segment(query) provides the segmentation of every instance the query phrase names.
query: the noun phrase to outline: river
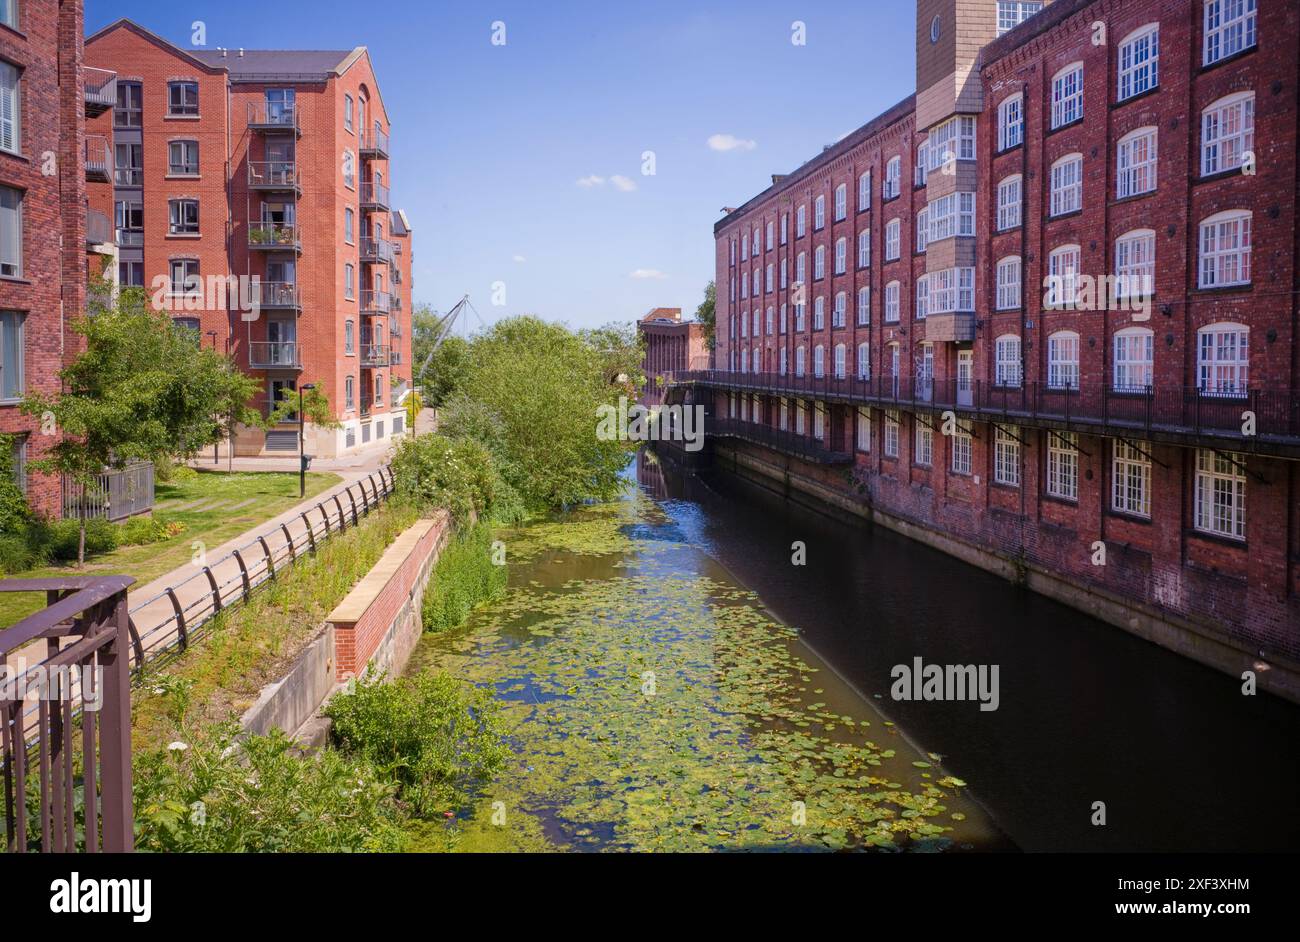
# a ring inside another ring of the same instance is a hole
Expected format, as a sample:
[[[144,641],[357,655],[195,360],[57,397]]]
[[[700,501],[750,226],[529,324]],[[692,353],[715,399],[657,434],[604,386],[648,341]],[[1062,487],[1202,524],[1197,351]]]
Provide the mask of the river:
[[[1267,695],[1243,697],[1238,682],[888,531],[816,512],[720,470],[686,474],[652,455],[641,456],[629,477],[639,483],[624,500],[575,510],[546,522],[502,533],[511,572],[506,598],[480,608],[460,632],[424,637],[407,671],[446,670],[493,689],[504,702],[513,758],[463,819],[430,827],[420,838],[427,850],[787,850],[1058,851],[1291,850],[1299,835],[1300,709]],[[925,664],[998,666],[997,710],[982,710],[975,700],[894,700],[892,668]]]

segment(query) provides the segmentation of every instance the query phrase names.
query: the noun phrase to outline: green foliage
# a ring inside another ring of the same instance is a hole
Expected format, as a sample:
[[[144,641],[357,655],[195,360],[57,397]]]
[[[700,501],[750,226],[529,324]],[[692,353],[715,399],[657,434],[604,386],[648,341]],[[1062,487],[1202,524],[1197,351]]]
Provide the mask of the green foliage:
[[[406,399],[405,405],[406,419],[406,425],[409,430],[411,435],[415,434],[418,417],[424,406],[423,399],[419,390],[412,389]]]
[[[504,595],[507,582],[506,566],[493,564],[492,529],[488,523],[480,523],[470,529],[460,532],[444,549],[435,566],[423,600],[422,621],[425,631],[442,632],[459,627],[477,605]]]
[[[399,444],[391,465],[398,495],[425,511],[440,507],[448,510],[458,525],[465,523],[475,516],[488,516],[496,498],[496,480],[489,451],[484,445],[471,438],[452,439],[439,434],[427,434],[403,439]]]
[[[635,324],[614,322],[598,328],[578,331],[578,336],[602,358],[601,374],[606,385],[619,387],[628,397],[635,397],[645,385],[644,361],[645,351],[644,339]]]
[[[124,546],[146,545],[165,541],[187,529],[183,523],[171,520],[164,516],[134,516],[119,526],[119,545]]]
[[[27,571],[45,564],[48,560],[45,546],[34,543],[30,538],[30,530],[19,533],[0,533],[0,575],[11,575]]]
[[[78,559],[79,534],[83,520],[62,519],[48,523],[45,527],[45,533],[38,535],[38,541],[43,539],[48,547],[46,558],[64,561],[74,561]],[[90,556],[110,552],[121,545],[121,528],[103,518],[90,518],[85,521],[85,555]]]
[[[710,350],[714,349],[715,343],[716,315],[716,288],[714,280],[710,280],[706,286],[704,299],[696,309],[695,318],[702,325],[707,346]]]
[[[333,720],[333,738],[345,756],[366,761],[399,783],[399,797],[419,817],[426,818],[467,807],[476,790],[502,766],[507,758],[497,704],[490,692],[468,685],[447,674],[424,673],[387,683],[369,673],[350,691],[332,699],[324,712]]]
[[[238,738],[238,725],[223,724],[187,742],[135,756],[134,769],[137,849],[158,852],[346,852],[402,850],[405,840],[400,827],[402,816],[393,799],[394,786],[366,761],[325,750],[314,756],[301,756],[283,733]]]
[[[334,416],[328,399],[317,386],[301,391],[302,413],[307,422],[324,429],[338,429],[341,425]],[[282,396],[264,419],[259,414],[256,418],[256,423],[269,430],[284,421],[296,421],[299,410],[299,396],[292,391],[282,390]]]
[[[463,338],[451,334],[439,339],[438,317],[426,307],[418,308],[413,318],[412,333],[412,360],[416,374],[413,381],[422,388],[428,405],[438,407],[455,393],[464,374],[469,346]]]
[[[15,470],[13,458],[14,437],[0,432],[0,535],[11,535],[24,533],[32,517],[25,496],[15,480]]]

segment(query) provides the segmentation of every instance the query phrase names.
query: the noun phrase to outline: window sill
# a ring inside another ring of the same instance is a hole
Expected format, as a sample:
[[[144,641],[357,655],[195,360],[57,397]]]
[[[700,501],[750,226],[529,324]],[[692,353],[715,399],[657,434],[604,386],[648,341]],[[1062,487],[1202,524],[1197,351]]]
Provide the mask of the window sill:
[[[1076,510],[1079,508],[1078,498],[1073,499],[1044,493],[1042,497],[1044,501],[1059,505],[1068,508]]]
[[[1080,117],[1069,122],[1050,129],[1044,134],[1044,138],[1050,137],[1058,133],[1083,124],[1084,116]]]
[[[1055,215],[1049,215],[1046,220],[1049,224],[1058,221],[1080,216],[1084,213],[1082,208]]]
[[[1017,143],[1001,149],[995,152],[994,157],[996,159],[1006,155],[1012,154],[1024,148],[1024,144],[1023,140]]]
[[[1200,530],[1193,527],[1185,530],[1185,536],[1203,540],[1217,545],[1228,546],[1243,550],[1247,549],[1247,540]]]
[[[1109,103],[1109,109],[1114,110],[1146,98],[1158,93],[1162,90],[1160,84],[1157,85],[1144,91],[1131,95],[1123,99]]]
[[[1245,176],[1240,167],[1219,171],[1212,174],[1193,176],[1190,181],[1192,186],[1209,183],[1231,178]]]
[[[1111,508],[1104,511],[1104,516],[1110,518],[1135,524],[1150,526],[1153,522],[1151,516],[1144,516],[1137,514]]]
[[[17,151],[0,148],[0,156],[9,158],[29,164],[31,163],[31,159],[19,151]]]
[[[201,175],[197,173],[170,173],[165,175],[164,179],[169,180],[201,180]]]
[[[0,275],[0,281],[6,282],[11,284],[32,285],[32,281],[20,275]]]
[[[202,116],[196,114],[192,115],[186,114],[167,114],[163,116],[164,120],[187,121],[200,121]]]
[[[1207,65],[1202,65],[1199,70],[1199,74],[1204,74],[1237,61],[1253,54],[1258,50],[1258,41],[1256,44],[1225,57]],[[1203,59],[1204,53],[1203,47],[1200,51]]]
[[[165,236],[166,239],[187,240],[196,240],[202,237],[202,233],[176,233],[168,232]]]
[[[1157,189],[1150,190],[1141,192],[1122,197],[1117,197],[1110,201],[1108,207],[1114,207],[1130,203],[1151,197],[1157,194]]]
[[[1203,295],[1210,296],[1237,293],[1248,293],[1253,291],[1253,282],[1246,283],[1207,287],[1199,287],[1191,289],[1190,293],[1194,295]]]

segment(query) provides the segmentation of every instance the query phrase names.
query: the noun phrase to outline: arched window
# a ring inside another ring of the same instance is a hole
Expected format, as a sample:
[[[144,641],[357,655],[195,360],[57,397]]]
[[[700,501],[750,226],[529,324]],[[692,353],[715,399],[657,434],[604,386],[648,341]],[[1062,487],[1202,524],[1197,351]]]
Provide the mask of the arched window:
[[[825,351],[823,345],[819,344],[814,349],[814,357],[813,361],[814,373],[815,377],[821,377],[825,375]]]
[[[995,342],[995,386],[1019,388],[1022,381],[1021,342],[1019,336],[1012,334],[1005,334],[998,337]]]
[[[1234,170],[1242,166],[1246,155],[1254,149],[1254,125],[1255,93],[1251,91],[1234,94],[1215,101],[1202,112],[1201,147],[1201,174],[1208,175]]]
[[[1081,210],[1082,204],[1082,153],[1073,153],[1062,157],[1053,163],[1050,169],[1050,215],[1057,216]]]
[[[840,237],[835,244],[835,274],[840,275],[846,273],[847,259],[847,243],[846,238]]]
[[[1221,322],[1199,328],[1197,339],[1198,385],[1203,394],[1222,396],[1245,396],[1248,390],[1249,370],[1249,328],[1243,324],[1232,322]]]
[[[825,245],[818,245],[815,250],[814,255],[814,271],[813,275],[815,281],[824,278],[825,274]]]
[[[1136,129],[1122,137],[1116,147],[1116,174],[1117,198],[1123,198],[1153,191],[1157,188],[1157,129],[1153,126]]]
[[[842,342],[834,347],[834,360],[835,378],[842,379],[846,377],[846,346]]]
[[[1002,258],[998,261],[996,271],[996,306],[998,310],[1010,310],[1020,308],[1022,303],[1021,280],[1021,259],[1019,255]]]
[[[859,344],[857,348],[856,373],[858,379],[865,380],[870,380],[869,344],[865,342]]]
[[[1138,327],[1129,327],[1115,333],[1113,340],[1113,389],[1118,392],[1147,392],[1153,384],[1153,365],[1154,337],[1152,329]]]
[[[845,219],[847,215],[847,184],[841,184],[835,188],[835,218],[837,222]]]
[[[1058,71],[1052,78],[1051,117],[1051,128],[1057,128],[1083,118],[1083,62],[1075,62]]]
[[[1072,244],[1058,247],[1050,253],[1047,292],[1047,307],[1053,309],[1073,307],[1077,299],[1080,269],[1081,249],[1079,245]]]
[[[1023,94],[1017,93],[1007,97],[999,106],[998,113],[999,150],[1005,150],[1023,143],[1024,125]]]
[[[1048,364],[1048,387],[1054,389],[1079,389],[1079,335],[1072,331],[1059,331],[1049,336],[1047,348]]]
[[[1150,23],[1128,34],[1120,43],[1118,49],[1118,85],[1117,100],[1121,101],[1157,87],[1159,83],[1158,69],[1159,51],[1159,23]]]
[[[846,293],[841,291],[836,294],[833,312],[833,327],[842,327],[846,326],[846,306],[847,298]]]
[[[1251,237],[1252,215],[1249,211],[1231,210],[1213,215],[1200,223],[1200,267],[1199,286],[1203,288],[1249,284],[1251,280]]]
[[[1115,255],[1116,274],[1115,293],[1117,299],[1127,299],[1151,296],[1154,292],[1155,256],[1155,232],[1150,229],[1137,229],[1124,234],[1117,239]]]
[[[806,354],[804,346],[800,345],[796,350],[795,367],[795,375],[801,377],[805,375],[806,369]]]

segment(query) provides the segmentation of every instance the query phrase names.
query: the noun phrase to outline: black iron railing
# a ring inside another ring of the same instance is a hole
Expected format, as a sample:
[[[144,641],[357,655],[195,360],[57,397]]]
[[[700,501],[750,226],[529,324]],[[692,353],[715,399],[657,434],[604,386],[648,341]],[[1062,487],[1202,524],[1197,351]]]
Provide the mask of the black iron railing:
[[[705,436],[737,439],[756,444],[818,464],[852,463],[853,455],[848,452],[834,450],[813,436],[773,427],[765,424],[735,419],[713,419],[705,425]]]

